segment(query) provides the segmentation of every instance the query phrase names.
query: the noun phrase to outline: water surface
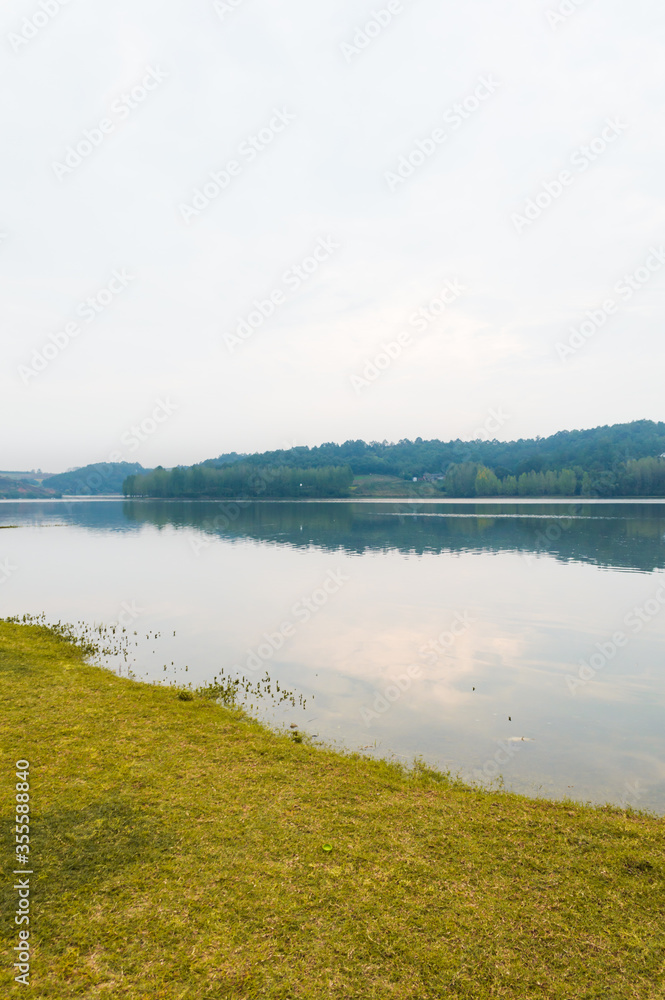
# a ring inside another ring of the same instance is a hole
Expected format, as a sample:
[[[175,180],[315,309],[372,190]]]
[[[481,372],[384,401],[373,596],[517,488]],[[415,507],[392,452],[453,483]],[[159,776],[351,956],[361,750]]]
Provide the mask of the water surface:
[[[306,697],[306,708],[263,704],[258,713],[276,725],[295,723],[321,740],[408,762],[416,756],[484,783],[501,774],[507,787],[525,792],[628,805],[665,813],[665,665],[665,504],[633,502],[248,502],[88,501],[0,502],[0,524],[19,526],[0,535],[0,605],[2,615],[45,613],[49,621],[125,622],[132,634],[132,669],[142,680],[200,684],[225,670],[256,679],[267,670],[280,685]],[[127,673],[125,661],[112,661],[112,668]]]

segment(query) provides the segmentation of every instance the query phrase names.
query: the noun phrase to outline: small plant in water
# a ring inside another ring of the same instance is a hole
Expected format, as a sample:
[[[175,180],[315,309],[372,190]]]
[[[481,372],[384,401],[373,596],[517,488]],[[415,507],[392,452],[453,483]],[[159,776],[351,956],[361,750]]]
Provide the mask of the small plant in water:
[[[81,620],[73,624],[60,622],[48,623],[44,614],[38,616],[26,614],[3,619],[9,622],[40,627],[78,647],[87,658],[101,666],[109,666],[103,659],[113,657],[122,657],[126,665],[131,655],[135,664],[137,654],[131,649],[132,637],[138,635],[136,631],[130,632],[124,627],[117,624],[109,625],[93,625]],[[223,669],[211,682],[194,689],[178,687],[173,679],[169,685],[175,687],[178,699],[182,701],[192,701],[196,696],[223,704],[229,707],[247,707],[247,700],[253,696],[258,702],[269,698],[276,706],[288,701],[294,708],[298,703],[304,710],[306,702],[302,695],[297,696],[295,692],[282,688],[277,681],[274,686],[269,673],[256,682],[242,676],[227,676]],[[146,638],[160,639],[161,633],[148,631]],[[128,665],[128,676],[135,680],[135,675]],[[293,733],[295,742],[302,742],[302,737]],[[165,664],[162,671],[166,672],[168,668]],[[249,707],[254,708],[253,702]]]
[[[196,692],[200,697],[210,699],[229,706],[237,706],[241,695],[244,701],[251,696],[259,700],[268,697],[277,705],[288,701],[294,708],[298,702],[305,709],[306,701],[302,695],[296,696],[295,692],[286,690],[277,684],[273,694],[271,676],[266,672],[265,676],[255,683],[244,676],[236,677],[227,676],[223,670],[215,677],[212,682],[196,688]]]

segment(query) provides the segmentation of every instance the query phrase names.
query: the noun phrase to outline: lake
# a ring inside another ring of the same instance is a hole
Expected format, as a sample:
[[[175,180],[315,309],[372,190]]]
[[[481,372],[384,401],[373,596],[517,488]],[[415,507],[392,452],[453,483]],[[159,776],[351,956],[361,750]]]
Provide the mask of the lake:
[[[531,794],[617,804],[665,813],[665,504],[658,502],[429,501],[231,502],[124,501],[110,500],[0,502],[0,524],[18,527],[0,531],[0,612],[3,616],[44,613],[49,622],[122,623],[129,629],[131,656],[107,657],[108,668],[151,682],[200,685],[221,674],[242,674],[254,684],[268,671],[274,685],[293,692],[295,703],[249,698],[256,715],[275,726],[297,726],[318,740],[409,763],[415,758],[487,785],[501,776],[506,788]]]

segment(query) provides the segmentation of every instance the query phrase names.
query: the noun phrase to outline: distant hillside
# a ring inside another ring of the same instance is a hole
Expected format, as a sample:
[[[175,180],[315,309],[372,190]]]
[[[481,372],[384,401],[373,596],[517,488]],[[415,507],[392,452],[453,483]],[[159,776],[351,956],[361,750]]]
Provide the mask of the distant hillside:
[[[77,470],[51,476],[47,481],[49,489],[56,490],[64,495],[97,495],[122,494],[122,485],[127,476],[150,472],[137,463],[120,462],[122,463],[100,463],[83,467]]]
[[[247,455],[234,465],[231,455],[224,455],[201,464],[209,469],[243,467],[246,475],[251,468],[264,477],[270,469],[312,470],[344,467],[350,469],[356,478],[350,494],[361,495],[400,495],[406,491],[398,485],[389,486],[389,476],[404,481],[427,480],[432,493],[452,497],[498,496],[665,496],[665,422],[641,421],[583,430],[562,431],[545,438],[521,439],[509,442],[479,439],[472,441],[411,440],[403,439],[396,443],[351,441]],[[379,477],[370,484],[367,476]]]
[[[396,443],[380,442],[348,441],[341,445],[329,443],[314,448],[304,447],[242,456],[242,463],[265,467],[280,465],[301,468],[311,468],[348,465],[355,475],[382,474],[411,479],[426,474],[444,474],[452,464],[475,463],[491,468],[499,475],[519,476],[523,473],[555,471],[577,467],[580,473],[610,470],[629,460],[661,456],[665,451],[665,423],[643,420],[625,424],[604,426],[588,430],[562,431],[548,437],[502,442],[496,440],[450,441],[417,439],[413,441],[403,439]],[[214,467],[229,463],[231,456],[225,455],[202,464]]]
[[[44,473],[40,470],[18,471],[12,471],[0,470],[0,478],[24,480],[30,482],[35,482],[40,485],[42,484],[44,480],[48,479],[52,474],[48,473]]]
[[[60,495],[58,491],[53,489],[42,487],[36,480],[11,478],[4,476],[0,476],[0,499],[51,499]]]

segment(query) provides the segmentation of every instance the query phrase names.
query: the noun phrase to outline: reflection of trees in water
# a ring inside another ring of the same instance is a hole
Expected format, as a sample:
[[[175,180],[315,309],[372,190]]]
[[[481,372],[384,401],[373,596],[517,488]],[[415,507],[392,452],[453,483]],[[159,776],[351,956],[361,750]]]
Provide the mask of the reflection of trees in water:
[[[330,551],[341,549],[356,554],[371,551],[396,551],[419,554],[426,553],[504,551],[551,555],[560,560],[647,571],[665,567],[665,505],[649,504],[565,505],[529,504],[449,504],[349,503],[128,501],[120,502],[93,501],[76,503],[3,504],[2,522],[29,526],[64,524],[99,533],[137,531],[149,526],[197,529],[205,537],[217,536],[239,540],[247,539],[302,548],[311,546]]]
[[[548,554],[560,559],[649,571],[665,566],[665,506],[649,504],[627,505],[518,505],[434,505],[351,503],[233,503],[128,501],[121,506],[128,523],[192,528],[225,538],[245,538],[303,548],[312,546],[331,551],[342,549],[351,553],[392,550],[415,553],[506,551]]]

